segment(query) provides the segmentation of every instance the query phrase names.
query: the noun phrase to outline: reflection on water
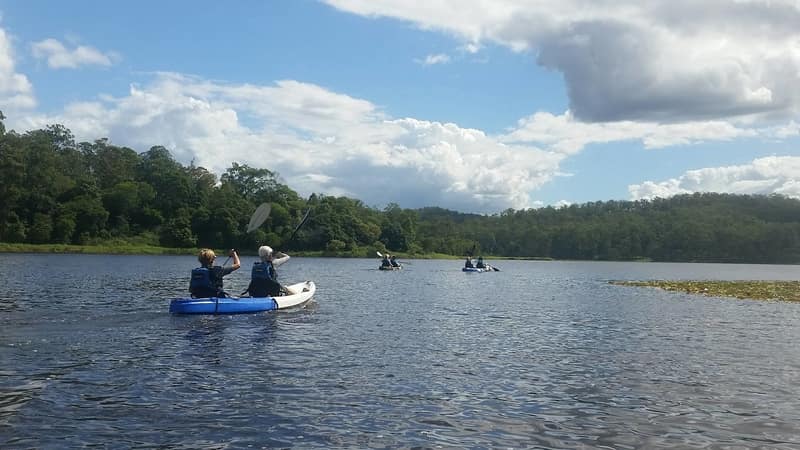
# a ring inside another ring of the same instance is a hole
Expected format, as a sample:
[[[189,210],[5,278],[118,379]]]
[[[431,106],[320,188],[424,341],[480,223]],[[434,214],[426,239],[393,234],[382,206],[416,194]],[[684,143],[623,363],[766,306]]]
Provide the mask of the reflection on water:
[[[57,255],[0,255],[0,265],[19,269],[0,273],[5,288],[0,300],[0,448],[68,448],[92,446],[185,448],[295,447],[408,448],[800,448],[800,410],[796,393],[800,378],[800,304],[711,298],[609,285],[610,279],[798,279],[797,266],[760,266],[496,261],[501,272],[463,274],[458,261],[413,261],[398,272],[378,272],[375,260],[295,258],[280,270],[284,282],[312,279],[319,285],[315,299],[305,309],[232,316],[170,316],[167,299],[185,294],[193,257]],[[232,290],[246,287],[248,274],[239,270],[225,280]]]

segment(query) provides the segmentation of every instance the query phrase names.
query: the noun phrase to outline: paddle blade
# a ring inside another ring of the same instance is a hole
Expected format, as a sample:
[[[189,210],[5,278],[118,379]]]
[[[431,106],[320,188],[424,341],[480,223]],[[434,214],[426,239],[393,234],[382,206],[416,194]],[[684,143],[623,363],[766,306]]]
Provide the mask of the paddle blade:
[[[382,258],[383,256],[383,255],[380,251],[376,251],[377,256]]]
[[[255,230],[261,226],[268,217],[270,213],[271,209],[271,203],[262,203],[255,211],[251,217],[250,221],[247,228],[247,234]]]

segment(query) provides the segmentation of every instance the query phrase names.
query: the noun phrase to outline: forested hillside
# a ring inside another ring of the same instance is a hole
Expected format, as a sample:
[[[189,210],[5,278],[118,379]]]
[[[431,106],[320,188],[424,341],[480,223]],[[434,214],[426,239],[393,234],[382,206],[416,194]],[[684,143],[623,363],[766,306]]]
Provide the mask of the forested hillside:
[[[11,243],[74,243],[131,242],[172,247],[199,247],[252,249],[264,241],[279,248],[371,257],[376,249],[411,254],[438,253],[460,256],[469,253],[514,257],[543,257],[560,259],[755,262],[800,263],[800,201],[780,196],[748,196],[706,193],[645,201],[606,201],[556,208],[509,210],[490,216],[465,214],[434,207],[411,210],[392,204],[382,210],[365,205],[356,199],[315,194],[303,199],[271,170],[233,163],[221,176],[194,165],[185,166],[176,161],[167,149],[158,145],[140,153],[132,149],[111,145],[106,139],[76,143],[70,131],[59,124],[26,133],[5,132],[0,121],[0,241]],[[254,233],[244,233],[252,211],[262,202],[270,202],[273,210],[265,224]],[[291,242],[285,242],[305,212],[311,209],[310,219]]]

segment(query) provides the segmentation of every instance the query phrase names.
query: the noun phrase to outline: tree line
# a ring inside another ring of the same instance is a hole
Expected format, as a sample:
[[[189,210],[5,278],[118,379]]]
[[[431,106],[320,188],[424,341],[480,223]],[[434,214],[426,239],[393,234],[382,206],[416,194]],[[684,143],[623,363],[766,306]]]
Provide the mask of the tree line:
[[[353,198],[313,194],[306,200],[284,183],[275,171],[234,163],[220,176],[194,164],[182,165],[161,145],[140,153],[130,148],[113,145],[106,139],[76,143],[70,130],[58,124],[22,134],[5,130],[0,112],[0,242],[48,244],[88,244],[119,242],[181,248],[200,247],[254,249],[262,242],[283,249],[346,256],[373,256],[376,250],[409,254],[486,255],[510,257],[597,260],[715,261],[727,262],[792,263],[800,262],[800,201],[780,195],[761,196],[701,193],[652,200],[592,202],[568,207],[508,210],[492,215],[465,214],[436,207],[405,209],[393,203],[380,210]],[[265,224],[252,234],[244,232],[251,213],[263,202],[271,203],[271,213]],[[289,237],[307,210],[310,218],[289,243]]]

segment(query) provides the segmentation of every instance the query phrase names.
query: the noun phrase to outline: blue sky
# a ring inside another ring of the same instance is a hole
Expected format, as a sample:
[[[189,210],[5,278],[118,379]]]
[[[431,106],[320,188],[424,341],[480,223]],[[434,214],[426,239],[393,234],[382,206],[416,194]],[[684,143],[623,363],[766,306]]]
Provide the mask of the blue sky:
[[[234,162],[272,169],[303,196],[314,192],[355,197],[376,208],[394,202],[404,207],[436,206],[479,213],[591,201],[648,198],[700,191],[764,194],[779,193],[800,198],[800,152],[798,148],[800,93],[800,7],[788,0],[609,2],[567,0],[559,2],[432,0],[420,4],[398,0],[281,0],[220,3],[203,1],[69,2],[0,0],[0,105],[7,128],[22,132],[54,123],[64,123],[80,141],[104,137],[140,152],[164,144],[183,165],[192,161],[220,174]]]

